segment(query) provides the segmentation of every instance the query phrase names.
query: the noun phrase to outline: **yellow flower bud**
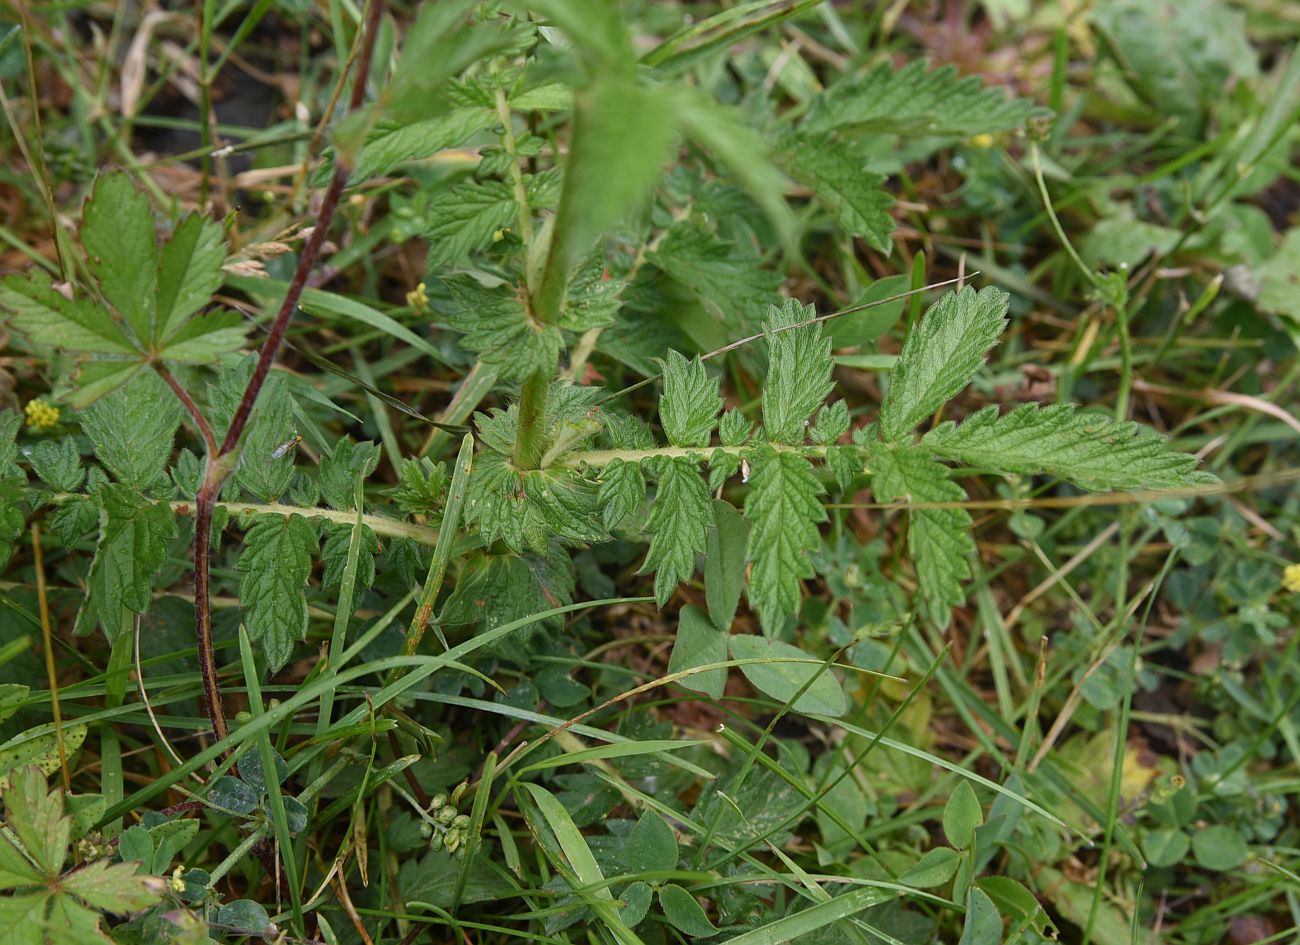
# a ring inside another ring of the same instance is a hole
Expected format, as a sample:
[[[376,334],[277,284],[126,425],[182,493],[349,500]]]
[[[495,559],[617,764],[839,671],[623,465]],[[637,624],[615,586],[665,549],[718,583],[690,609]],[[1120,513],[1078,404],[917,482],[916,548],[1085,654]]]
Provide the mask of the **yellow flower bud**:
[[[1283,572],[1283,585],[1284,589],[1292,593],[1300,593],[1300,563],[1294,563],[1286,567]]]
[[[39,399],[35,399],[28,402],[25,407],[26,423],[33,432],[42,432],[53,428],[58,424],[60,417],[60,412],[58,408]]]

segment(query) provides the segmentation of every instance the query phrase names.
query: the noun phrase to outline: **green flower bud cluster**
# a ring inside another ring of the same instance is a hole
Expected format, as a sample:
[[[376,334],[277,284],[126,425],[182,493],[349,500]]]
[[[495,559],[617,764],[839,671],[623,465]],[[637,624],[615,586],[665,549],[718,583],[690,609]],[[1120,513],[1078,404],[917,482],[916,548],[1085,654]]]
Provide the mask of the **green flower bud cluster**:
[[[464,857],[472,818],[459,812],[458,804],[467,787],[467,783],[461,783],[449,796],[441,793],[431,799],[421,827],[421,835],[429,840],[431,849],[437,850],[442,849],[458,857]]]

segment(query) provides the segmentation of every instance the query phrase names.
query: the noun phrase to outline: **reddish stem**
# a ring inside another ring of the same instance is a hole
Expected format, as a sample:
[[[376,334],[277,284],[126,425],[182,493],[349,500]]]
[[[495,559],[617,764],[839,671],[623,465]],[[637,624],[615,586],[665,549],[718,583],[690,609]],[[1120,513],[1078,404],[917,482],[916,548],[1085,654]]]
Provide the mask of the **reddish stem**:
[[[167,368],[160,361],[153,364],[155,370],[171,389],[181,402],[204,441],[206,449],[206,455],[210,457],[217,455],[217,446],[214,434],[207,420],[196,403],[187,391]]]
[[[310,273],[317,260],[350,171],[340,155],[336,153],[333,176],[318,212],[315,225],[301,252],[289,287],[265,340],[256,366],[221,445],[209,454],[204,480],[196,496],[194,541],[196,640],[199,653],[205,708],[217,739],[224,739],[228,732],[218,679],[212,635],[210,595],[210,561],[212,513],[223,484],[235,468],[234,455],[258,397],[280,348]],[[355,111],[362,102],[384,0],[370,0],[348,110]]]

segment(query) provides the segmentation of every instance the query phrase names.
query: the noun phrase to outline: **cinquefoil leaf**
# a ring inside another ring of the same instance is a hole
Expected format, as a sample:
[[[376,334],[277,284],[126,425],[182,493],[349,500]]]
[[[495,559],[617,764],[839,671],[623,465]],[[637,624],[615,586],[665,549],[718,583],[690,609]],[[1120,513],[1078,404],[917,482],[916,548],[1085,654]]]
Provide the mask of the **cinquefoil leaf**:
[[[1116,422],[1112,417],[1092,412],[1081,412],[1069,404],[1049,405],[1025,404],[1000,417],[997,406],[985,407],[959,424],[948,421],[926,434],[921,443],[936,455],[968,465],[1027,475],[1048,474],[1090,490],[1175,488],[1215,481],[1215,476],[1196,471],[1197,458],[1170,449],[1165,439],[1133,422]]]
[[[906,436],[944,403],[964,388],[983,364],[987,353],[996,343],[1005,327],[1009,296],[999,289],[990,287],[978,292],[969,287],[948,293],[928,309],[923,319],[909,333],[898,361],[890,375],[890,386],[881,407],[880,424],[883,437],[887,442],[897,441]]]
[[[154,340],[154,322],[157,300],[158,253],[153,215],[147,198],[124,173],[103,174],[96,180],[91,196],[84,209],[81,236],[91,270],[98,280],[104,295],[131,328],[140,344],[148,344]]]

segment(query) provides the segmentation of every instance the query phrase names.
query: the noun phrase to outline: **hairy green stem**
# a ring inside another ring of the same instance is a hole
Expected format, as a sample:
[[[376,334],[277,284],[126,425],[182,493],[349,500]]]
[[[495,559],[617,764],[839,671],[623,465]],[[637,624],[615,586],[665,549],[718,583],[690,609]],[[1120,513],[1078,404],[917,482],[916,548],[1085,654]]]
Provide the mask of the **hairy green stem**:
[[[531,470],[539,468],[546,446],[544,433],[546,408],[549,388],[549,379],[543,372],[535,372],[526,379],[522,385],[519,402],[518,427],[514,460],[517,467],[524,470]]]
[[[778,452],[796,453],[809,458],[825,458],[828,446],[796,446],[774,443],[764,443],[739,446],[726,446],[716,445],[700,447],[688,447],[670,446],[641,450],[610,449],[568,453],[555,465],[571,468],[592,467],[603,467],[617,460],[632,463],[638,463],[645,459],[658,456],[671,458],[686,457],[696,457],[704,459],[719,451],[730,455],[739,456],[760,445],[769,446]]]

